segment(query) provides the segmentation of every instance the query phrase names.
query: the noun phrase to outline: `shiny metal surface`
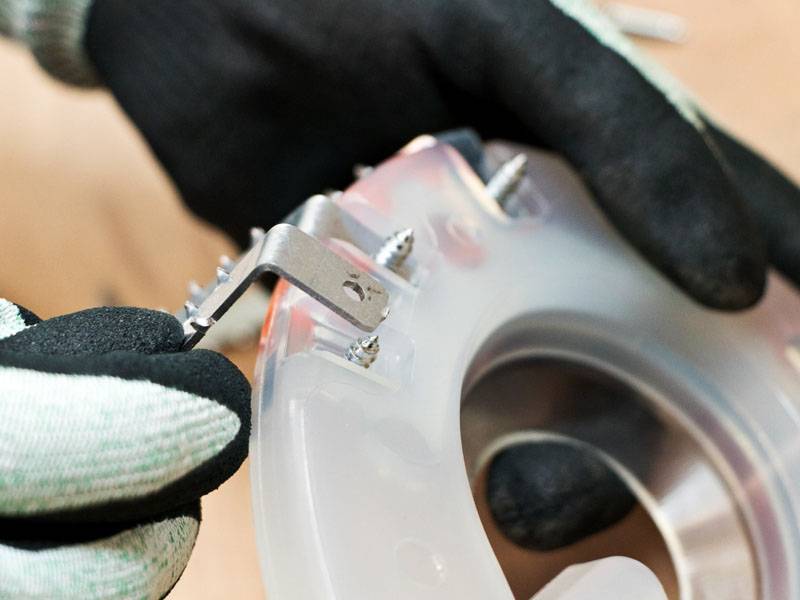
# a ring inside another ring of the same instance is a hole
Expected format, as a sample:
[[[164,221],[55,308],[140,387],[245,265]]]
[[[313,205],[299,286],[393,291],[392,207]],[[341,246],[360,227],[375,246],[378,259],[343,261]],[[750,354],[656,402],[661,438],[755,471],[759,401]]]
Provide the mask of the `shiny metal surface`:
[[[326,195],[319,194],[309,198],[304,204],[298,227],[303,231],[322,241],[336,239],[347,242],[358,248],[366,254],[373,256],[378,254],[384,246],[385,238],[364,225],[347,212],[342,209]]]
[[[548,438],[587,446],[595,450],[624,479],[654,521],[666,543],[677,576],[681,599],[749,600],[758,598],[758,573],[750,539],[736,499],[746,493],[745,482],[737,481],[721,456],[716,456],[709,436],[688,422],[670,396],[687,392],[679,382],[662,381],[662,389],[619,369],[584,353],[592,345],[579,334],[574,338],[546,330],[520,322],[514,325],[515,346],[495,355],[490,370],[477,378],[465,393],[461,424],[463,443],[468,472],[475,476],[497,451],[510,445]],[[640,365],[630,362],[631,371],[640,371]]]
[[[398,273],[402,273],[402,268],[409,257],[413,249],[414,237],[414,231],[410,227],[396,232],[387,238],[383,246],[375,256],[376,263]]]
[[[369,368],[372,363],[377,359],[380,348],[378,335],[359,338],[348,346],[345,356],[349,361],[358,365],[364,368]]]
[[[714,394],[724,392],[707,388],[702,373],[690,373],[671,356],[647,357],[632,350],[623,333],[609,328],[607,323],[576,320],[574,315],[558,315],[516,320],[494,333],[474,360],[464,384],[461,424],[462,443],[468,475],[474,479],[497,452],[508,446],[547,438],[591,448],[622,477],[657,527],[667,547],[677,580],[680,600],[754,600],[762,598],[787,598],[786,591],[794,577],[778,540],[784,517],[761,481],[774,467],[757,458],[753,439],[723,410]],[[525,187],[513,199],[522,214],[539,211],[541,190]],[[490,164],[509,164],[515,149],[497,146],[489,152]],[[791,342],[785,348],[790,363],[797,349]],[[753,412],[761,399],[753,397]],[[762,539],[754,541],[753,530]]]
[[[526,172],[528,159],[525,154],[519,153],[501,165],[487,183],[485,191],[503,207],[511,195],[516,191]]]
[[[387,315],[388,295],[382,285],[370,275],[340,257],[316,239],[292,225],[280,224],[259,236],[255,245],[232,266],[230,272],[221,266],[217,268],[217,283],[199,305],[190,300],[178,316],[182,320],[185,336],[183,348],[192,348],[254,281],[268,271],[287,280],[351,323],[363,330],[373,331]]]

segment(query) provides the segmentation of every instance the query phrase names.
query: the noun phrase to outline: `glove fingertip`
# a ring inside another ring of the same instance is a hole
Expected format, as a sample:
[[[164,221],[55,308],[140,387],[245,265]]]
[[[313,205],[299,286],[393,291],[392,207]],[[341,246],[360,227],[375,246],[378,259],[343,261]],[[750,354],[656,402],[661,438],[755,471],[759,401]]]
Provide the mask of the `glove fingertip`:
[[[555,442],[536,442],[511,446],[497,454],[489,465],[486,494],[492,517],[502,533],[518,546],[537,551],[546,551],[565,547],[609,527],[627,515],[635,505],[635,498],[619,476],[603,461],[587,449],[567,443]]]
[[[734,258],[725,261],[700,263],[693,260],[682,265],[677,278],[678,282],[691,296],[704,305],[711,308],[728,311],[744,310],[753,307],[763,296],[766,286],[767,261],[764,255],[754,246],[744,247]]]
[[[100,537],[86,536],[79,530],[77,537],[70,537],[68,529],[62,528],[65,538],[53,539],[46,531],[43,539],[19,540],[10,544],[0,543],[0,597],[7,598],[27,597],[46,598],[77,597],[83,598],[120,597],[163,598],[172,590],[184,571],[196,542],[199,526],[198,510],[196,501],[191,505],[146,521],[122,524],[118,528],[90,527]]]
[[[6,342],[7,349],[14,351],[40,355],[77,355],[100,354],[119,351],[151,354],[178,351],[184,338],[180,322],[172,315],[154,310],[124,307],[102,307],[88,309],[42,321],[37,326],[21,332]]]

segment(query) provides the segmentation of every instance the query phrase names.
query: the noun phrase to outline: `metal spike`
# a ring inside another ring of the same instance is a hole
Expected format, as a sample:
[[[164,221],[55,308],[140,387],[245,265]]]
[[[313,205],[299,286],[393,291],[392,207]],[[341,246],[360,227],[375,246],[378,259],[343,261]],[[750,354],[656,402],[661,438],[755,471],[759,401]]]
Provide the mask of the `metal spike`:
[[[262,240],[266,233],[264,229],[259,227],[252,227],[250,230],[250,238],[251,246],[254,246]]]
[[[494,174],[486,185],[486,191],[492,197],[503,207],[512,194],[516,191],[527,169],[527,155],[520,153],[504,163]]]
[[[364,368],[369,368],[371,364],[375,361],[380,350],[379,339],[377,335],[359,338],[355,342],[351,343],[346,352],[345,357],[350,361]]]
[[[191,300],[187,300],[184,304],[184,308],[188,316],[194,315],[197,311],[198,310],[198,306]]]
[[[198,304],[202,302],[205,298],[205,291],[197,282],[193,280],[187,285],[187,289],[190,299],[193,303]]]
[[[412,251],[414,242],[414,232],[412,228],[409,228],[396,232],[387,238],[384,244],[375,255],[374,258],[377,263],[393,271],[398,271],[402,266]]]
[[[226,272],[230,273],[236,265],[236,262],[226,255],[222,254],[219,259],[220,265]]]
[[[356,179],[361,179],[369,175],[374,171],[374,167],[359,163],[353,166],[353,174]]]
[[[222,267],[218,266],[216,270],[216,275],[217,285],[227,282],[230,278],[230,274]]]

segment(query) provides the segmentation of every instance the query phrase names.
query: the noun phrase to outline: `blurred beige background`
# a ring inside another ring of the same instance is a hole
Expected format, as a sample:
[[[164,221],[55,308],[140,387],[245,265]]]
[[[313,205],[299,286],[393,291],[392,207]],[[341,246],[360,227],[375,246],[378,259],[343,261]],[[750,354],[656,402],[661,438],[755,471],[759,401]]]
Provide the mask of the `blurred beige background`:
[[[22,50],[0,41],[0,70],[2,77],[0,107],[0,295],[21,303],[46,317],[94,305],[115,304],[176,308],[182,303],[187,280],[211,278],[219,253],[232,251],[228,241],[184,212],[169,182],[124,116],[104,92],[75,92],[47,79]],[[630,0],[631,4],[669,10],[685,18],[690,29],[688,41],[680,45],[651,42],[642,43],[646,50],[683,80],[716,119],[756,147],[796,179],[800,181],[800,44],[800,4],[795,0]],[[170,598],[256,598],[263,595],[252,530],[247,467],[204,501],[204,522],[193,558]],[[231,353],[248,375],[252,372],[254,348]]]

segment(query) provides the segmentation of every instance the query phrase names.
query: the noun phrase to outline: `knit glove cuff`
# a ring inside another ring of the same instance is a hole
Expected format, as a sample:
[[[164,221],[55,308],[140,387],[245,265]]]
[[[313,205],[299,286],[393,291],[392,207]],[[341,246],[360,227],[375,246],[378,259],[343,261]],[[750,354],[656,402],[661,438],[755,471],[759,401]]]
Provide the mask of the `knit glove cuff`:
[[[7,0],[0,3],[0,34],[9,36],[20,41],[30,49],[44,69],[57,78],[69,84],[85,87],[95,86],[100,83],[85,51],[83,41],[89,9],[93,0]]]

